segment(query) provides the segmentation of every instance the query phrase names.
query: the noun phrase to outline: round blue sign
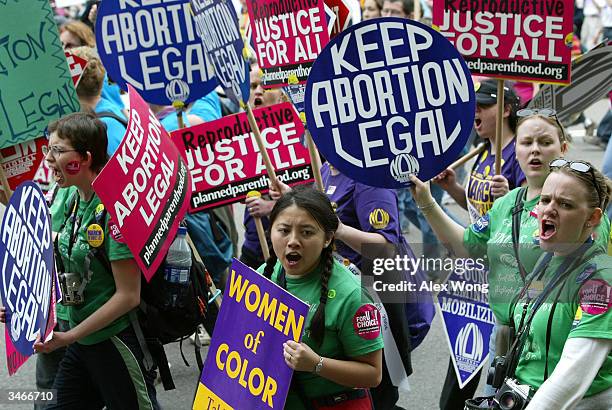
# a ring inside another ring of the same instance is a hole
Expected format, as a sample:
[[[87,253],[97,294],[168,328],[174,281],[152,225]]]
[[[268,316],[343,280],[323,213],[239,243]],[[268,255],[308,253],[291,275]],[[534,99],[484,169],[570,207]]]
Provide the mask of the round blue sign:
[[[37,185],[30,181],[21,184],[13,194],[5,212],[0,231],[0,266],[2,266],[2,285],[0,291],[3,306],[7,308],[7,330],[13,344],[20,353],[27,356],[33,354],[33,345],[38,335],[42,338],[47,327],[51,306],[53,271],[53,247],[49,217],[49,211],[43,193]]]
[[[143,6],[139,2],[117,1],[105,1],[100,3],[96,24],[96,41],[99,55],[112,80],[118,83],[121,88],[127,91],[127,83],[131,84],[146,102],[168,106],[177,100],[187,104],[213,91],[217,84],[212,65],[208,63],[204,47],[196,29],[190,10],[190,0],[169,2],[148,2]]]
[[[351,178],[368,185],[389,188],[402,188],[410,185],[409,176],[414,174],[424,181],[434,177],[456,159],[465,145],[472,129],[475,112],[475,96],[470,73],[462,57],[451,43],[432,28],[414,21],[400,18],[380,18],[360,23],[339,34],[329,43],[316,60],[308,78],[305,101],[307,125],[319,150],[332,165]]]

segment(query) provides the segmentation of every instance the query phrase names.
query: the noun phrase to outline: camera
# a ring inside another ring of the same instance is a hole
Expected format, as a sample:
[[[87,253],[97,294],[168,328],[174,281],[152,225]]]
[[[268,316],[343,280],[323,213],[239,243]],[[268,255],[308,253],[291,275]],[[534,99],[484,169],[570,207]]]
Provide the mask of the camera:
[[[69,306],[76,306],[81,304],[84,302],[83,291],[81,288],[82,284],[82,279],[79,273],[66,272],[66,273],[58,273],[58,280],[62,294],[62,305]]]
[[[499,410],[518,410],[525,409],[530,401],[535,391],[528,385],[521,385],[516,380],[508,378],[499,389],[494,400]]]
[[[490,367],[488,371],[487,378],[487,383],[496,389],[500,389],[504,383],[508,372],[508,361],[505,356],[497,356],[494,360]]]

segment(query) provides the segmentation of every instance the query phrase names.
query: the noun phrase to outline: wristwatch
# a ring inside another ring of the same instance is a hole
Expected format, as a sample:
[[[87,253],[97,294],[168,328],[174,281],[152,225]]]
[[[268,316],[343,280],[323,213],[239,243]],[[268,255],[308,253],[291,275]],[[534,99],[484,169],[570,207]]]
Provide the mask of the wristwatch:
[[[319,374],[321,371],[323,367],[323,356],[321,356],[320,355],[319,360],[315,367],[313,371],[314,374]]]

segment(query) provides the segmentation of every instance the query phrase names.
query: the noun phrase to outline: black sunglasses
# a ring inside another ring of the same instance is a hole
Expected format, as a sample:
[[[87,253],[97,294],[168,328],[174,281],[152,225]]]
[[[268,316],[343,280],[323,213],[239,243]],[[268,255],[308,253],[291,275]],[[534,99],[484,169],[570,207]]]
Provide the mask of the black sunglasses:
[[[549,167],[552,169],[555,168],[560,168],[567,167],[577,172],[582,173],[586,173],[590,174],[591,178],[591,182],[597,193],[598,197],[598,202],[601,208],[602,199],[602,195],[596,180],[595,174],[592,166],[582,161],[569,161],[562,158],[557,158],[549,163]]]
[[[558,118],[555,110],[550,108],[523,108],[525,109],[518,110],[516,114],[518,118],[519,117],[528,117],[538,115],[548,118],[553,118],[561,131],[562,135],[564,141],[568,141],[563,125],[560,122]]]

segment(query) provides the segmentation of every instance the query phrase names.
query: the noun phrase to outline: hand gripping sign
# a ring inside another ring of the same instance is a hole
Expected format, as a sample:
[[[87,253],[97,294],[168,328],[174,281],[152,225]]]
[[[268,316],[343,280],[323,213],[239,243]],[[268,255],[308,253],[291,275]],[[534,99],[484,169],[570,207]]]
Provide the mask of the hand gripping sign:
[[[10,375],[33,353],[33,345],[37,338],[45,338],[52,305],[52,284],[54,280],[53,246],[48,208],[43,194],[34,182],[24,182],[15,191],[8,206],[5,211],[0,232],[0,266],[2,266],[2,284],[0,290],[2,305],[6,307],[7,319],[5,328],[7,345],[7,363]]]
[[[188,169],[168,135],[146,103],[138,94],[135,89],[129,86],[130,115],[126,134],[115,153],[93,182],[93,187],[113,219],[126,243],[147,280],[151,278],[163,260],[171,243],[169,239],[175,237],[179,224],[189,207],[189,202],[185,199],[190,197],[191,188]]]
[[[267,88],[283,86],[289,84],[289,77],[297,77],[297,82],[304,83],[310,72],[312,63],[329,40],[328,28],[323,0],[304,0],[296,1],[274,0],[247,0],[251,28],[258,62],[264,73],[262,80],[263,86]]]
[[[96,26],[96,41],[101,59],[110,76],[122,89],[127,90],[127,84],[133,85],[147,102],[168,106],[176,101],[186,104],[199,98],[213,90],[217,84],[213,69],[208,63],[202,42],[196,32],[196,28],[190,10],[189,0],[179,0],[168,2],[137,0],[119,0],[100,3]]]
[[[240,106],[249,99],[250,87],[250,66],[243,56],[244,45],[238,25],[238,20],[235,9],[230,0],[191,0],[197,32],[200,37],[205,48],[209,59],[214,67],[216,76],[230,99]]]
[[[283,354],[283,345],[288,339],[300,343],[308,312],[308,305],[245,265],[234,259],[218,317],[217,324],[202,373],[192,409],[283,409],[288,392],[293,371],[285,362]]]
[[[424,181],[432,178],[458,157],[472,129],[475,110],[475,97],[470,74],[464,61],[454,47],[436,31],[420,23],[401,18],[383,18],[366,21],[351,27],[334,38],[318,57],[309,76],[306,91],[306,116],[308,127],[320,151],[328,161],[346,175],[365,184],[388,188],[401,188],[409,185],[409,175],[414,174]]]
[[[490,77],[569,84],[570,80],[571,49],[573,34],[573,15],[574,5],[572,0],[523,1],[519,0],[498,1],[478,0],[463,1],[457,0],[434,1],[433,21],[443,35],[453,43],[464,57],[472,73]]]
[[[48,0],[30,0],[28,1],[0,1],[0,148],[31,140],[42,135],[45,127],[49,122],[67,114],[81,110],[59,38],[56,23]]]
[[[247,113],[240,113],[192,127],[174,131],[170,136],[188,165],[192,183],[191,212],[238,202],[244,199],[249,191],[256,190],[266,193],[268,189],[268,179],[263,157],[247,119]],[[313,178],[309,153],[300,141],[304,134],[304,127],[290,103],[283,103],[254,110],[255,121],[259,125],[265,146],[274,168],[283,182],[292,185],[311,182]]]

